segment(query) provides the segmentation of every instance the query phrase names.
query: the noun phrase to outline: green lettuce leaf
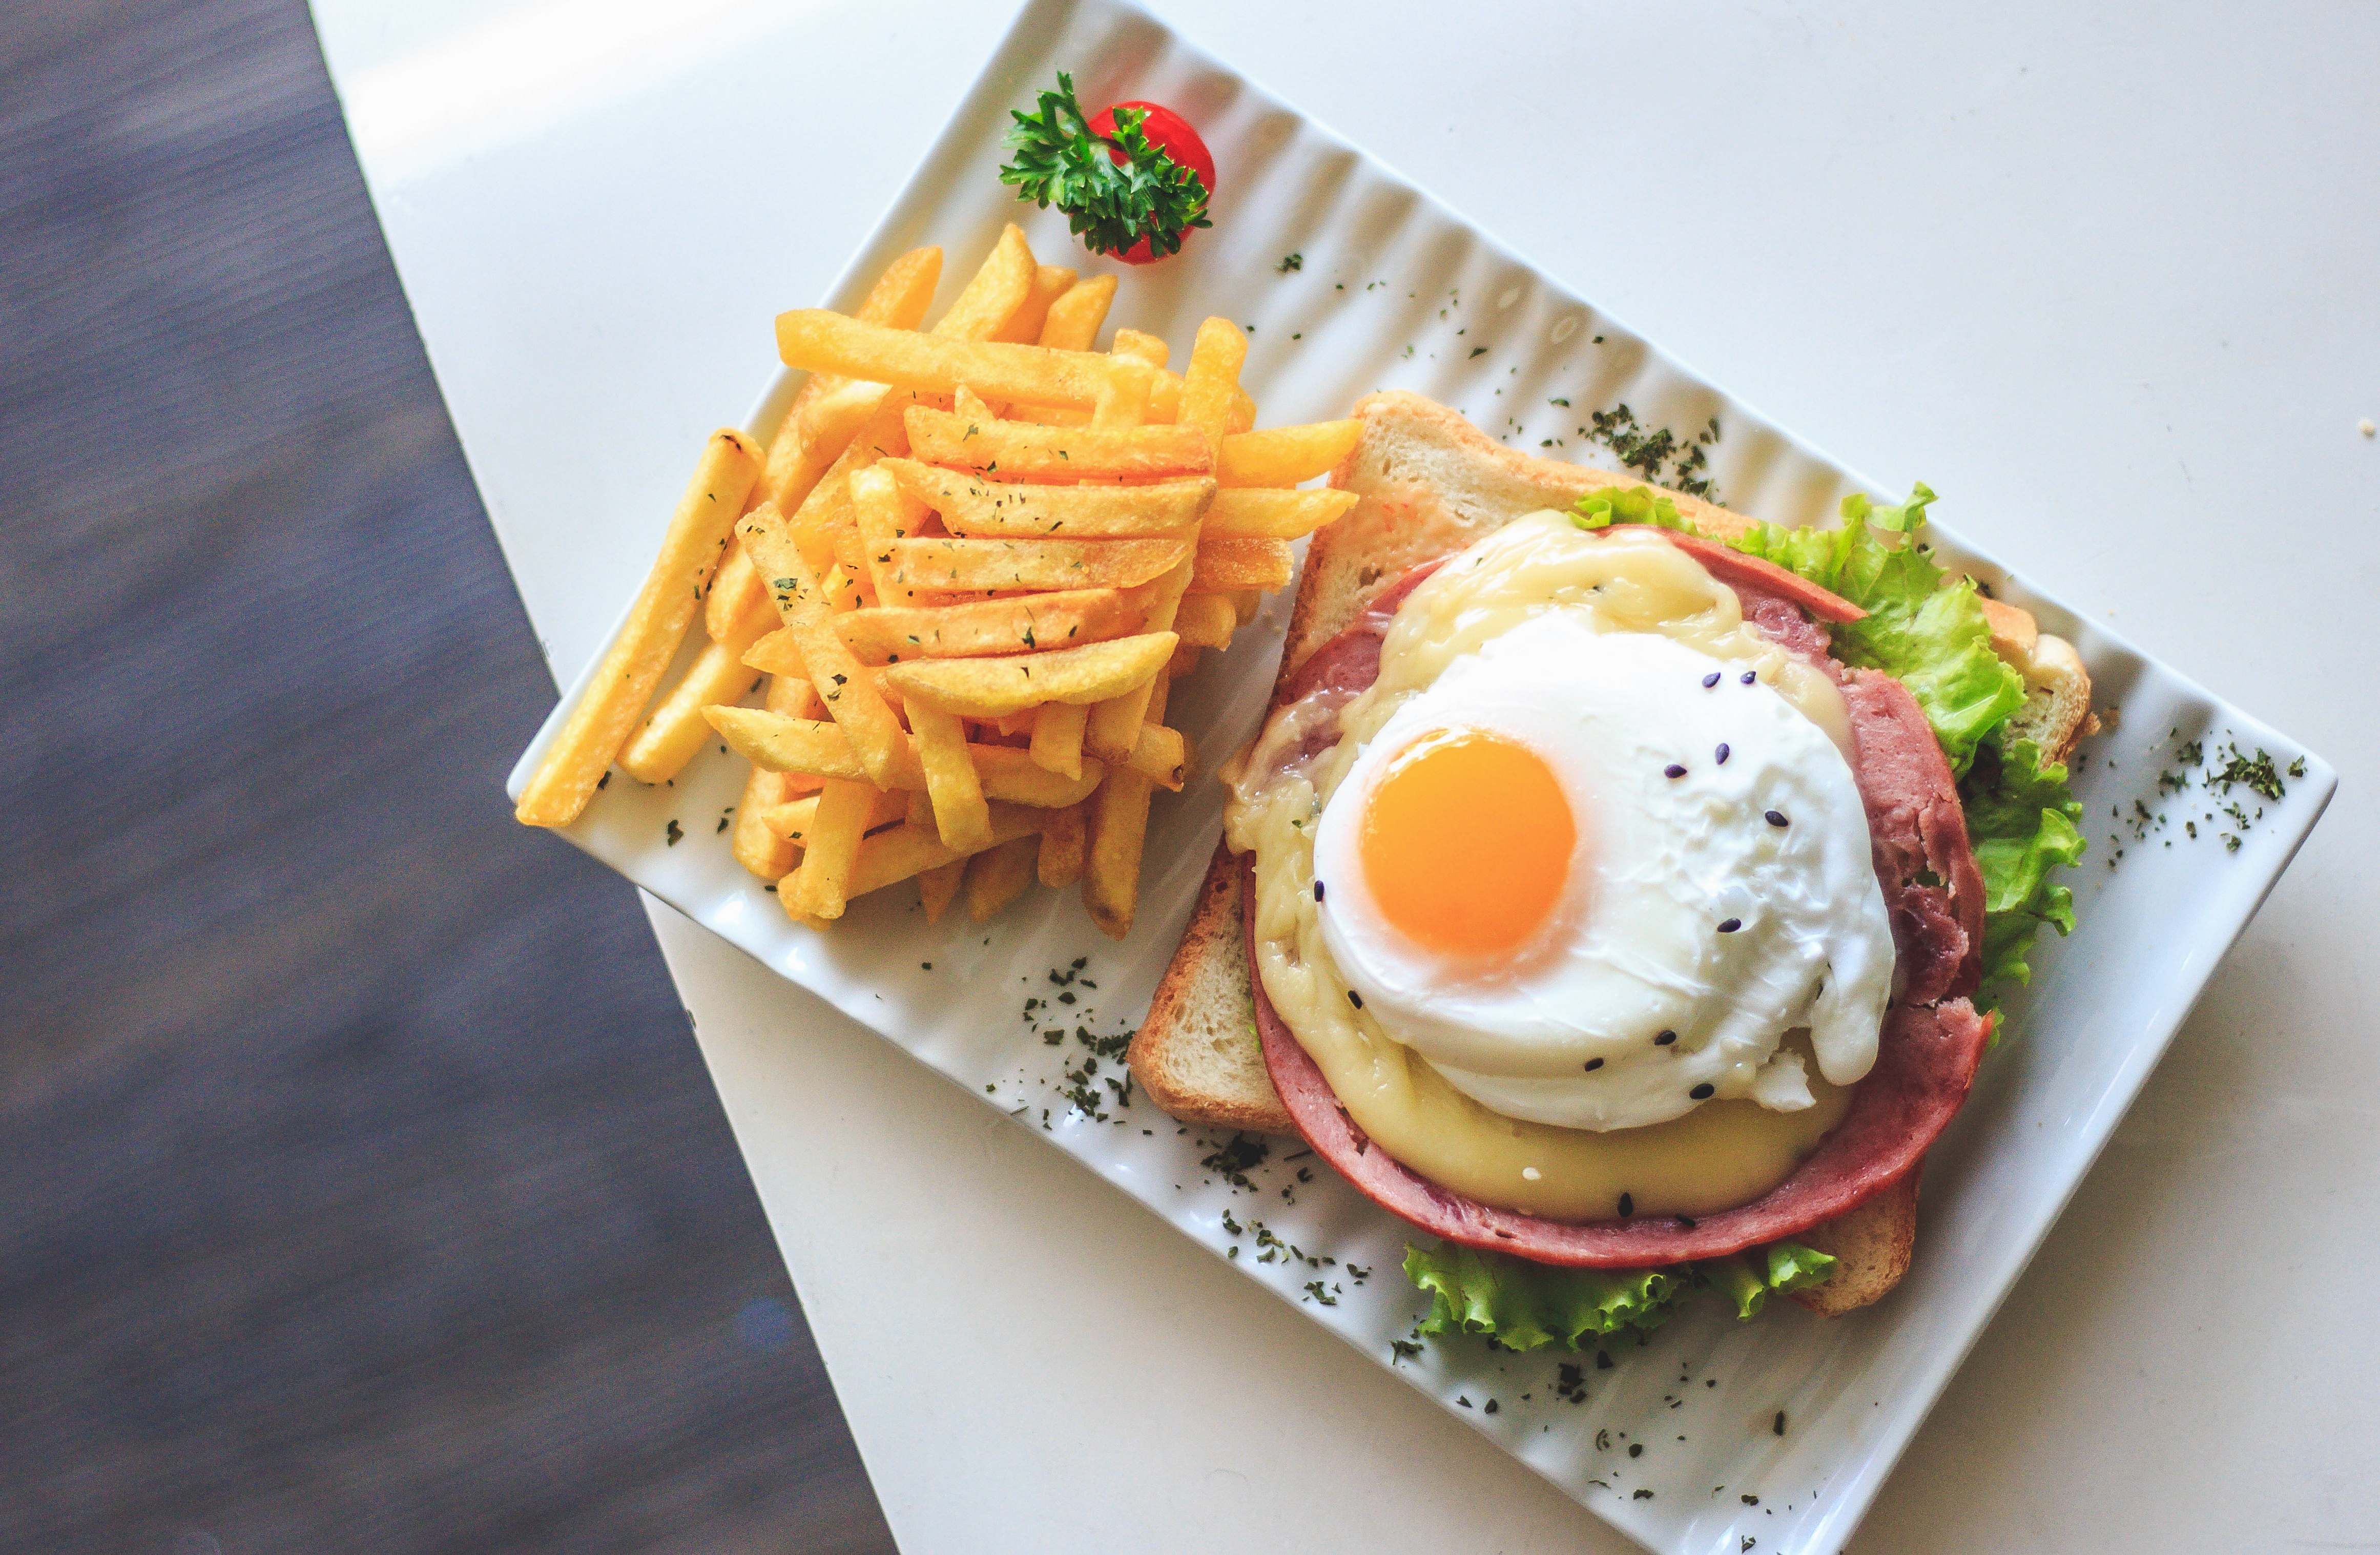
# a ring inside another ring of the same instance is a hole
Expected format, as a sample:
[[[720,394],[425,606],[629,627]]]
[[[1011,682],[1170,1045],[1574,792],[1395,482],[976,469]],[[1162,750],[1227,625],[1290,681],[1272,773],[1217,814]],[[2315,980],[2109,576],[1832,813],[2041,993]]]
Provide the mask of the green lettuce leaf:
[[[2029,951],[2042,925],[2051,925],[2062,935],[2071,931],[2074,922],[2070,890],[2051,879],[2052,869],[2079,863],[2086,844],[2076,824],[2082,808],[2070,793],[2064,765],[2045,761],[2036,744],[2020,739],[2003,750],[1997,743],[1985,747],[1961,785],[1970,838],[1985,887],[1984,978],[1986,985],[2030,982]]]
[[[1762,1250],[1765,1259],[1767,1282],[1769,1289],[1782,1293],[1798,1291],[1822,1283],[1831,1276],[1838,1261],[1833,1256],[1794,1243],[1776,1243]]]
[[[1432,1295],[1432,1307],[1418,1328],[1426,1335],[1466,1333],[1488,1337],[1509,1349],[1523,1351],[1555,1345],[1573,1350],[1592,1348],[1595,1341],[1625,1331],[1650,1331],[1668,1319],[1688,1292],[1705,1288],[1733,1306],[1740,1319],[1758,1314],[1770,1294],[1802,1289],[1828,1278],[1837,1261],[1829,1256],[1795,1244],[1781,1243],[1749,1254],[1663,1270],[1615,1270],[1557,1269],[1502,1255],[1444,1243],[1428,1249],[1408,1245],[1403,1267],[1409,1280]]]
[[[1431,1311],[1419,1324],[1423,1334],[1469,1333],[1491,1337],[1512,1350],[1530,1350],[1555,1343],[1571,1349],[1590,1348],[1594,1339],[1630,1330],[1648,1330],[1658,1327],[1688,1283],[1670,1270],[1561,1270],[1447,1243],[1427,1250],[1409,1245],[1403,1266],[1409,1280],[1433,1296]]]
[[[1584,529],[1599,529],[1615,523],[1640,523],[1693,533],[1695,527],[1680,514],[1670,498],[1640,485],[1623,488],[1604,488],[1583,495],[1572,504],[1573,522]]]
[[[1983,740],[2025,703],[2023,678],[1992,650],[1990,627],[1973,580],[1949,575],[1919,541],[1932,492],[1920,482],[1906,504],[1880,508],[1857,494],[1843,501],[1844,526],[1831,529],[1790,529],[1758,524],[1731,542],[1736,548],[1784,566],[1867,611],[1865,619],[1831,627],[1835,653],[1847,663],[1883,670],[1906,684],[1923,709],[1955,771],[1965,772]]]

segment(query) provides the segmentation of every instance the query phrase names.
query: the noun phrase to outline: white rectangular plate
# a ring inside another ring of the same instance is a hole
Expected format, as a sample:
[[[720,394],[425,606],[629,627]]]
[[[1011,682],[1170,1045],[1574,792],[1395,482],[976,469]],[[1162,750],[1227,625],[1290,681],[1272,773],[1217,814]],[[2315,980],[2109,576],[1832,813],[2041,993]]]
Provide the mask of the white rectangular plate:
[[[1196,781],[1153,815],[1139,923],[1121,945],[1101,938],[1070,893],[1035,893],[990,925],[926,925],[910,893],[863,902],[831,936],[800,929],[729,855],[718,828],[740,793],[742,765],[713,746],[671,785],[649,789],[617,777],[565,835],[637,883],[1052,1142],[1406,1379],[1640,1542],[1680,1554],[1838,1549],[2083,1174],[2207,980],[2318,817],[2336,784],[2328,765],[2058,605],[1937,526],[1939,548],[2077,643],[2114,718],[2077,775],[2094,853],[2073,877],[2080,929],[2037,954],[2035,985],[2010,1002],[2016,1039],[1991,1056],[1966,1111],[1929,1160],[1916,1267],[1896,1294],[1872,1311],[1826,1323],[1789,1305],[1742,1326],[1707,1303],[1609,1357],[1500,1355],[1463,1341],[1393,1358],[1426,1304],[1398,1273],[1405,1229],[1283,1143],[1239,1185],[1203,1161],[1222,1143],[1114,1096],[1123,1067],[1078,1039],[1129,1031],[1170,958],[1220,827],[1220,786]],[[1193,235],[1183,261],[1126,272],[1111,322],[1159,333],[1183,351],[1199,319],[1219,312],[1253,328],[1245,380],[1269,424],[1338,416],[1371,389],[1410,388],[1446,402],[1515,446],[1594,460],[1588,412],[1625,402],[1644,423],[1692,431],[1718,418],[1709,470],[1729,504],[1780,523],[1824,522],[1860,480],[1692,374],[1381,166],[1180,41],[1153,18],[1105,0],[1040,0],[1028,7],[829,301],[848,309],[893,255],[929,242],[951,254],[944,301],[1006,221],[1021,220],[1043,259],[1095,270],[1055,219],[1016,203],[996,178],[1009,111],[1064,67],[1087,103],[1141,96],[1172,103],[1201,128],[1220,165],[1213,229]],[[1283,595],[1172,703],[1208,764],[1254,733],[1287,612]],[[2279,802],[2235,792],[2253,819],[2242,832],[2201,788],[2167,796],[2156,782],[2189,741],[2267,750],[2281,767],[2304,762]],[[515,796],[584,686],[584,673],[511,774]],[[750,423],[771,429],[794,385],[781,376]],[[2170,820],[2135,835],[2134,801]],[[1064,1099],[1068,1088],[1102,1099],[1095,1116]]]

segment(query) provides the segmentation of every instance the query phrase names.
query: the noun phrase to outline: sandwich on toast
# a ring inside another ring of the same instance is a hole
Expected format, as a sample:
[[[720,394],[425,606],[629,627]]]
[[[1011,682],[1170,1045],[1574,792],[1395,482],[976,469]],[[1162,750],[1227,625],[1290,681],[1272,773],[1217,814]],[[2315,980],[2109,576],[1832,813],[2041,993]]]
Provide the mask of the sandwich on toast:
[[[2051,876],[2082,851],[2061,764],[2090,728],[2090,682],[2072,647],[1937,565],[1922,542],[1925,491],[1900,508],[1848,502],[1841,528],[1779,530],[1691,495],[1500,447],[1450,409],[1393,392],[1359,404],[1362,436],[1330,480],[1357,504],[1310,545],[1265,731],[1228,768],[1228,825],[1186,933],[1129,1052],[1133,1073],[1156,1104],[1185,1122],[1300,1136],[1368,1197],[1441,1240],[1409,1251],[1407,1271],[1438,1299],[1427,1329],[1483,1331],[1515,1348],[1654,1325],[1688,1288],[1717,1287],[1747,1317],[1775,1290],[1830,1316],[1878,1300],[1910,1266],[1921,1160],[1962,1100],[1995,1031],[1990,990],[2022,979],[2039,925],[2070,928],[2070,899]]]

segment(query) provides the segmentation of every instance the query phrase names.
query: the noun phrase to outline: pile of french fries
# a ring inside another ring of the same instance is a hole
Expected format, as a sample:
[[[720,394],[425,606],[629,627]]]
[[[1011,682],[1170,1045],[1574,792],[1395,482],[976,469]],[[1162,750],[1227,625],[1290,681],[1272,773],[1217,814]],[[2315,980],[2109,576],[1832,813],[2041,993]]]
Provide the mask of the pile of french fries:
[[[1178,376],[1161,339],[1124,328],[1095,350],[1117,282],[1038,263],[1012,225],[939,322],[919,329],[941,278],[941,249],[917,249],[891,264],[854,315],[795,310],[776,320],[782,360],[809,373],[766,451],[733,429],[710,439],[629,620],[520,798],[519,820],[553,827],[575,821],[613,765],[647,784],[674,778],[713,734],[753,765],[731,829],[734,855],[803,923],[831,924],[854,898],[915,879],[929,920],[965,893],[971,917],[987,919],[1029,887],[1077,885],[1098,926],[1120,939],[1134,921],[1151,794],[1184,785],[1194,752],[1165,719],[1170,685],[1207,649],[1219,649],[1293,573],[1292,541],[1345,513],[1353,494],[1299,486],[1334,468],[1356,441],[1354,420],[1254,431],[1256,406],[1238,383],[1246,338],[1229,320],[1206,320]],[[678,684],[653,699],[698,613],[709,639]]]

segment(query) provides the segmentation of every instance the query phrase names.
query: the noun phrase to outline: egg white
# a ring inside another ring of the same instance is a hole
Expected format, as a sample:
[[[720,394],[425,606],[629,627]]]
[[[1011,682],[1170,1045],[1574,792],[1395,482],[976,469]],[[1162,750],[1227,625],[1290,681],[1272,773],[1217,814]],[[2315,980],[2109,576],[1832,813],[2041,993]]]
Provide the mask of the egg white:
[[[1697,1087],[1785,1112],[1811,1104],[1800,1053],[1782,1045],[1788,1032],[1806,1027],[1820,1073],[1838,1086],[1856,1082],[1872,1065],[1895,962],[1889,919],[1873,868],[1864,810],[1848,762],[1828,734],[1746,669],[1660,634],[1601,630],[1592,612],[1571,607],[1540,613],[1450,664],[1433,684],[1408,699],[1360,752],[1319,816],[1313,847],[1322,933],[1340,971],[1381,1030],[1415,1050],[1454,1087],[1504,1116],[1575,1129],[1609,1130],[1658,1124],[1698,1106]],[[1358,846],[1366,802],[1396,757],[1425,736],[1452,729],[1492,733],[1525,745],[1546,762],[1570,802],[1578,835],[1561,900],[1531,943],[1516,955],[1463,959],[1416,945],[1389,923],[1366,883]]]

